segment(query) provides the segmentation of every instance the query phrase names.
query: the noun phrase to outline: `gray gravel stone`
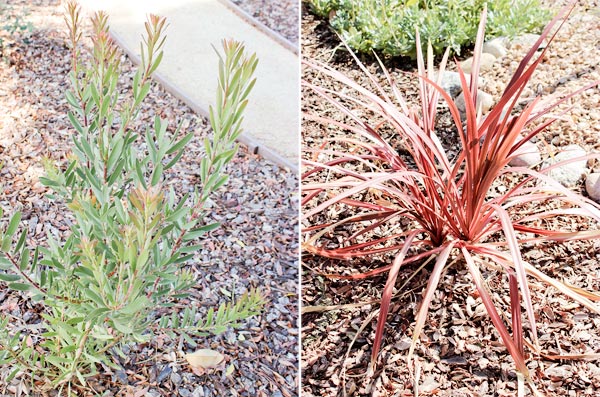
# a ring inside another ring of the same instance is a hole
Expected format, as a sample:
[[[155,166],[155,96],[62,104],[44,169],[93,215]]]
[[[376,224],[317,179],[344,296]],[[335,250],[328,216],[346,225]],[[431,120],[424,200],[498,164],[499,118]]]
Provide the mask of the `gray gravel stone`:
[[[540,34],[526,33],[516,37],[511,41],[510,46],[511,49],[530,49],[536,42],[540,38]],[[539,49],[543,49],[547,46],[545,39],[540,45]]]
[[[477,109],[481,108],[483,114],[487,113],[490,110],[494,103],[493,98],[491,95],[481,90],[478,90],[477,101]],[[462,115],[464,116],[466,112],[466,107],[464,97],[464,93],[460,92],[462,93],[455,99],[455,103]]]
[[[507,53],[505,45],[507,39],[503,37],[499,37],[488,41],[483,44],[482,52],[490,54],[497,58],[504,57]]]
[[[579,160],[564,164],[548,172],[547,175],[548,175],[566,187],[573,187],[586,172],[587,174],[587,167],[586,169],[587,160]],[[587,155],[586,151],[580,145],[568,145],[555,155],[546,160],[543,165],[543,169],[554,164]]]
[[[496,57],[493,55],[485,52],[481,54],[480,63],[480,70],[484,71],[485,70],[489,70],[496,61]],[[473,59],[472,57],[460,62],[460,66],[462,70],[466,73],[471,73]]]
[[[179,385],[182,381],[182,376],[177,373],[172,373],[170,377],[172,383],[176,385]]]
[[[515,157],[508,164],[512,166],[526,167],[530,167],[540,163],[541,161],[541,156],[539,150],[535,144],[528,141],[523,144],[519,150],[515,153]]]
[[[444,90],[454,98],[458,96],[462,90],[462,88],[459,73],[452,71],[444,71],[441,85]],[[484,85],[484,79],[479,76],[478,81],[478,85]],[[465,77],[467,82],[469,84],[471,75],[466,72]]]

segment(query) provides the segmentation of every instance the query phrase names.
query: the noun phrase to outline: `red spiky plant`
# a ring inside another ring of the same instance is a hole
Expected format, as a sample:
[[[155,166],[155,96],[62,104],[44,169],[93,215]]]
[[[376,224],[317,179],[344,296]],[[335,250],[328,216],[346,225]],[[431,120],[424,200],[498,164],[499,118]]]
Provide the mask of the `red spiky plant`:
[[[428,52],[427,69],[417,34],[420,106],[412,107],[405,99],[391,76],[379,60],[390,88],[387,92],[352,53],[355,60],[377,89],[374,93],[326,64],[305,61],[306,66],[342,84],[343,91],[338,92],[303,81],[303,85],[313,90],[346,116],[347,122],[311,115],[305,118],[344,130],[344,135],[309,151],[313,153],[312,160],[303,161],[302,187],[304,234],[303,251],[335,259],[369,257],[386,252],[396,254],[392,264],[372,271],[348,277],[357,279],[389,272],[383,292],[371,360],[372,370],[380,347],[393,290],[401,267],[406,264],[435,256],[435,262],[416,319],[408,360],[412,355],[441,276],[453,253],[461,255],[490,318],[516,365],[520,380],[526,379],[533,387],[526,363],[521,311],[524,306],[534,348],[539,349],[534,311],[527,276],[546,283],[595,313],[600,313],[600,309],[594,303],[600,296],[567,285],[545,274],[522,258],[520,246],[539,242],[595,239],[600,238],[600,230],[575,231],[545,229],[539,220],[561,216],[586,217],[591,225],[600,220],[600,205],[567,189],[546,174],[563,163],[537,171],[531,168],[510,166],[510,162],[524,145],[560,116],[549,114],[561,103],[591,86],[585,87],[554,103],[542,104],[539,97],[520,110],[516,107],[520,96],[549,47],[537,52],[543,40],[552,41],[558,29],[551,33],[554,26],[570,14],[572,8],[566,7],[548,24],[535,44],[524,57],[494,108],[485,118],[476,110],[479,67],[487,12],[482,13],[474,53],[470,83],[458,67],[465,99],[466,117],[463,121],[453,100],[441,87],[441,80],[448,57],[447,51],[436,74],[433,65],[433,56]],[[504,270],[509,280],[511,332],[499,313],[480,270],[486,267]],[[446,102],[461,143],[461,150],[455,158],[448,156],[436,135],[436,114],[440,97]],[[521,181],[499,195],[490,195],[491,186],[507,174],[517,174]],[[343,228],[353,231],[336,248],[328,248],[323,241]],[[383,127],[393,130],[403,144],[403,156],[381,135]],[[382,236],[374,236],[373,230],[400,219],[403,230]],[[561,210],[551,210],[538,205],[548,200],[563,202]],[[360,149],[347,152],[327,147],[332,142]],[[357,114],[356,107],[374,116],[367,121]],[[369,200],[367,192],[377,192],[380,200]],[[342,214],[331,220],[331,213]]]

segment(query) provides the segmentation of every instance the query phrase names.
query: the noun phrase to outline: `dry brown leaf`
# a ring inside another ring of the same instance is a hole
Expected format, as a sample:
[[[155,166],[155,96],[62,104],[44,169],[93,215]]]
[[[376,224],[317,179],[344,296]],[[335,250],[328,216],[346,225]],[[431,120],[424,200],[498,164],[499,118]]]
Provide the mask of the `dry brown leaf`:
[[[192,353],[186,354],[185,357],[190,366],[192,370],[195,374],[200,375],[204,373],[206,369],[213,368],[220,364],[224,360],[224,356],[217,351],[209,349],[200,349]]]

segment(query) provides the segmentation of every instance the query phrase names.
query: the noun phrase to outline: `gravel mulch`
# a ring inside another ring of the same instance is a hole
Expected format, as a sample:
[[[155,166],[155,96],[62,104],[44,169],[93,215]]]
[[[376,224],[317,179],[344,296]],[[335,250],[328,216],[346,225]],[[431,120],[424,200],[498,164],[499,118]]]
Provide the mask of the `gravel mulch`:
[[[362,272],[386,264],[390,258],[376,258],[370,262],[355,260],[338,262],[303,253],[302,260],[302,343],[301,364],[303,396],[408,396],[417,395],[405,358],[412,336],[415,315],[428,279],[427,271],[419,272],[392,302],[376,371],[373,377],[366,376],[374,336],[379,299],[387,276],[357,281],[334,280],[320,276],[318,272],[342,274]],[[445,273],[435,294],[425,329],[416,350],[420,371],[418,396],[515,396],[517,385],[513,362],[494,330],[463,264],[460,260]],[[559,33],[533,78],[524,98],[538,94],[545,98],[558,97],[600,79],[600,17],[596,1],[580,1],[574,13]],[[600,318],[544,285],[530,279],[542,351],[551,354],[600,352]],[[542,271],[569,284],[593,291],[600,290],[600,241],[522,247],[524,257]],[[596,87],[570,101],[571,111],[540,136],[536,143],[544,154],[551,155],[570,143],[581,145],[589,152],[600,152],[600,91]],[[552,361],[533,357],[529,362],[538,387],[547,396],[600,396],[600,365],[593,361]],[[303,6],[301,26],[301,45],[304,58],[318,60],[369,86],[366,78],[340,44],[325,22],[313,16]],[[499,64],[482,74],[486,82],[483,89],[497,98],[524,52],[512,51]],[[417,101],[417,89],[414,78],[401,72],[414,70],[410,62],[402,59],[385,59],[385,63],[409,101]],[[335,136],[341,131],[304,120],[302,128],[303,157],[309,158],[308,148],[318,148],[326,138]],[[337,110],[306,88],[302,97],[302,112],[338,118]],[[508,296],[505,276],[489,270],[485,275],[499,301]],[[303,67],[303,77],[314,84],[335,89],[338,85]],[[368,69],[384,80],[375,60],[368,56],[361,56]],[[459,144],[454,135],[442,135],[442,143],[451,147]],[[399,283],[418,269],[415,264],[400,272]],[[598,225],[574,222],[573,229],[598,228]],[[573,189],[583,193],[583,180]],[[590,160],[589,167],[598,171],[598,164]],[[446,116],[442,113],[440,122],[443,127]]]
[[[193,350],[178,340],[160,339],[146,345],[134,345],[129,348],[129,359],[123,362],[123,372],[102,377],[94,387],[101,396],[278,396],[289,397],[298,395],[298,224],[298,178],[293,173],[249,152],[242,146],[237,155],[227,168],[230,178],[226,186],[213,196],[207,221],[218,221],[222,225],[203,242],[205,247],[190,264],[197,275],[197,283],[190,298],[175,308],[190,305],[208,308],[230,300],[254,286],[267,296],[267,304],[262,314],[246,320],[241,328],[197,340],[199,347],[217,349],[226,356],[226,363],[234,366],[234,374],[228,375],[220,369],[201,377],[191,374],[182,355]],[[39,182],[42,158],[48,158],[58,164],[63,164],[71,146],[70,137],[74,132],[68,121],[65,88],[68,84],[70,50],[65,46],[66,30],[62,21],[63,11],[59,1],[46,0],[26,1],[10,1],[10,7],[30,12],[27,19],[33,22],[34,30],[25,37],[27,42],[6,38],[0,61],[0,159],[3,165],[0,170],[0,206],[10,215],[17,207],[23,211],[23,226],[29,230],[30,245],[43,244],[48,232],[60,237],[68,228],[68,217],[63,206],[52,202],[45,197],[46,190]],[[209,123],[155,83],[142,112],[145,116],[133,127],[143,129],[157,113],[169,120],[171,133],[180,121],[196,135],[171,178],[178,193],[192,190],[198,180],[197,158],[202,155],[201,138],[211,134]],[[36,309],[26,297],[7,289],[0,283],[0,311],[24,323],[31,319]],[[0,395],[37,395],[19,378],[7,385],[3,382],[9,369],[0,367]],[[124,54],[121,62],[126,71],[123,81],[133,76],[133,65]]]

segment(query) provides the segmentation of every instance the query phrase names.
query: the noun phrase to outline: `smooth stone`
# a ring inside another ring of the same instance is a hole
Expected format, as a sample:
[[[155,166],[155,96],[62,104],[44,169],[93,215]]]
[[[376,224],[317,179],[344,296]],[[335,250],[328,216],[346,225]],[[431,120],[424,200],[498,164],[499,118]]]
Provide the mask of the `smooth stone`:
[[[587,176],[585,185],[587,193],[593,200],[600,201],[600,173],[592,173]]]
[[[587,174],[587,160],[585,159],[571,162],[560,166],[546,173],[549,176],[566,187],[572,187],[578,182],[582,175]],[[568,145],[560,150],[560,152],[546,160],[543,165],[543,169],[557,163],[584,156],[588,153],[583,148],[578,145]]]
[[[541,161],[541,155],[537,145],[527,140],[513,155],[514,157],[510,160],[509,165],[519,167],[531,167],[540,163]]]
[[[489,70],[492,66],[496,60],[496,58],[494,55],[487,53],[482,53],[480,59],[480,71]],[[464,73],[472,73],[472,66],[473,58],[471,57],[461,62],[460,61],[460,66]]]
[[[441,86],[450,96],[454,98],[458,96],[462,90],[459,72],[448,71],[444,71],[442,79]],[[468,84],[470,84],[471,75],[465,72],[465,78]],[[484,80],[482,77],[478,77],[478,85],[484,85]]]
[[[505,46],[506,38],[502,37],[498,37],[490,40],[484,43],[482,48],[482,52],[490,54],[497,58],[502,58],[507,54],[507,50]]]
[[[540,34],[526,33],[516,37],[511,40],[510,44],[510,48],[521,49],[526,49],[528,50],[535,45],[535,44],[540,37]],[[544,48],[548,45],[545,39],[539,46],[538,51]]]
[[[480,108],[483,114],[487,113],[491,108],[494,104],[493,97],[489,94],[481,90],[478,90],[476,109],[477,108],[478,112]],[[459,96],[455,99],[455,103],[457,107],[463,116],[466,114],[466,108],[464,95],[462,91]]]

